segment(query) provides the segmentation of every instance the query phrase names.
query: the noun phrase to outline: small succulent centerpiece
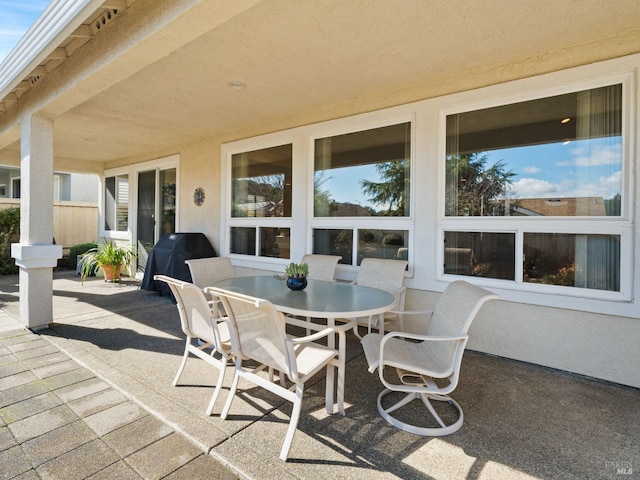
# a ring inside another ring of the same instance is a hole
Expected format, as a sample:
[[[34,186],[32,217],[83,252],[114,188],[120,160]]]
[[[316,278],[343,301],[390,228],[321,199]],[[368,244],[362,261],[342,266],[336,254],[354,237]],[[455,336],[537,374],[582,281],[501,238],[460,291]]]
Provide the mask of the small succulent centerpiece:
[[[307,285],[307,277],[309,270],[308,264],[304,263],[296,264],[298,263],[290,263],[285,269],[285,274],[287,278],[287,286],[292,290],[303,290]]]
[[[89,274],[97,269],[102,269],[104,273],[105,281],[110,282],[117,282],[120,278],[120,273],[122,268],[128,269],[132,266],[136,256],[135,251],[127,246],[121,246],[110,240],[105,240],[86,252],[82,258],[81,277],[83,282]]]

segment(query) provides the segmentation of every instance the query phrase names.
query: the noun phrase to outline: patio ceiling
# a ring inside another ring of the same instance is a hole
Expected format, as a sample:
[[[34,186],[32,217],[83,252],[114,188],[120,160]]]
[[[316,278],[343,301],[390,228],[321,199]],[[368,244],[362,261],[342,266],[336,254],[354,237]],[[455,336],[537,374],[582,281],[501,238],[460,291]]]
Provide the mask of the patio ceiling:
[[[226,141],[268,131],[332,118],[337,108],[357,112],[399,104],[601,60],[611,56],[637,53],[640,40],[640,3],[636,0],[563,2],[548,0],[525,2],[490,0],[479,2],[440,0],[389,1],[385,0],[314,1],[262,0],[240,2],[136,0],[105,28],[19,97],[16,108],[34,108],[55,122],[55,153],[57,160],[79,163],[98,162],[104,167],[123,159],[143,156],[203,137],[217,136]],[[14,130],[16,114],[10,108],[0,116],[0,160],[19,157],[19,136]],[[242,82],[247,88],[231,89],[229,82]]]

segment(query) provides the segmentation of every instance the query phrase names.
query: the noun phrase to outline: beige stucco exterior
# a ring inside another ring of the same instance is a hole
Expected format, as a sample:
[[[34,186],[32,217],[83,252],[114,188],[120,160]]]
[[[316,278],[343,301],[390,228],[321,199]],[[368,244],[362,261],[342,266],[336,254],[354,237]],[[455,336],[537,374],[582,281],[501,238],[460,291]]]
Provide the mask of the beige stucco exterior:
[[[178,231],[203,231],[217,249],[222,245],[224,175],[222,151],[226,143],[289,130],[296,136],[307,126],[339,119],[362,119],[392,108],[391,114],[414,115],[418,129],[438,129],[439,112],[453,104],[517,95],[545,84],[559,86],[605,75],[608,69],[632,77],[630,152],[632,164],[637,162],[638,95],[637,76],[640,69],[640,5],[636,0],[567,2],[548,1],[518,2],[495,0],[480,2],[358,0],[342,2],[136,0],[126,2],[128,6],[111,24],[13,102],[4,101],[5,109],[0,115],[0,163],[16,165],[20,163],[20,121],[32,111],[54,123],[54,169],[99,173],[177,155],[179,159]],[[640,388],[640,310],[632,300],[622,308],[599,308],[587,299],[566,299],[553,307],[527,301],[527,295],[506,289],[498,292],[504,300],[485,306],[472,328],[469,348]],[[421,195],[415,236],[421,245],[435,245],[438,149],[423,137],[416,146],[416,174],[432,180],[434,189]],[[431,307],[445,283],[437,281],[430,266],[437,258],[429,250],[417,258],[412,277],[407,279],[407,307]],[[203,206],[195,206],[192,193],[199,186],[207,192]],[[633,295],[640,281],[639,261],[633,258]],[[246,82],[246,90],[229,90],[227,82]],[[638,215],[633,210],[634,242],[638,244]],[[637,180],[631,175],[630,191],[637,190]],[[425,324],[412,324],[413,330],[424,330]]]

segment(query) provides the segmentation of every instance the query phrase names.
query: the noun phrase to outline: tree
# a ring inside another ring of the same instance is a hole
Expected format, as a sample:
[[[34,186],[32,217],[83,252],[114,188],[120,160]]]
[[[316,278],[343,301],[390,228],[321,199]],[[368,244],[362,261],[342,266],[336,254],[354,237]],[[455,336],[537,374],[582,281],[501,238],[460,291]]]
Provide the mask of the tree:
[[[446,162],[446,184],[445,205],[446,215],[453,216],[502,216],[506,214],[504,203],[497,201],[505,197],[512,182],[512,177],[516,175],[513,171],[506,170],[504,161],[499,161],[487,168],[488,155],[475,152],[476,153],[452,155],[448,156]]]
[[[397,160],[399,161],[384,162],[376,164],[376,169],[382,181],[380,182],[375,182],[367,180],[360,180],[360,184],[362,189],[363,194],[368,195],[371,202],[376,205],[381,206],[387,206],[387,210],[383,214],[389,216],[403,216],[408,215],[406,199],[409,194],[409,187],[406,181],[409,164],[409,160]]]

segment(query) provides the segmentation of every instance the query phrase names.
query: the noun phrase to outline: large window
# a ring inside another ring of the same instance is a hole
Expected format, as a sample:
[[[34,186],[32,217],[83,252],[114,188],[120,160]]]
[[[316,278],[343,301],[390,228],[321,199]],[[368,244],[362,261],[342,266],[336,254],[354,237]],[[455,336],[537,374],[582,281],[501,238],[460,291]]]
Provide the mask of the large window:
[[[234,154],[231,159],[231,178],[230,245],[230,253],[245,255],[281,258],[290,258],[290,229],[283,219],[291,217],[292,203],[292,144],[278,146]]]
[[[128,228],[129,186],[129,180],[128,175],[124,174],[105,178],[104,222],[104,231],[113,231],[126,232]]]
[[[340,263],[358,265],[365,257],[404,259],[408,258],[409,240],[409,226],[407,222],[410,212],[411,122],[399,124],[316,139],[314,143],[314,206],[313,253],[341,255]]]
[[[621,222],[611,222],[622,217],[625,199],[622,118],[622,84],[607,86],[512,104],[448,115],[446,119],[445,191],[443,228],[444,250],[444,273],[618,292],[620,288]]]

